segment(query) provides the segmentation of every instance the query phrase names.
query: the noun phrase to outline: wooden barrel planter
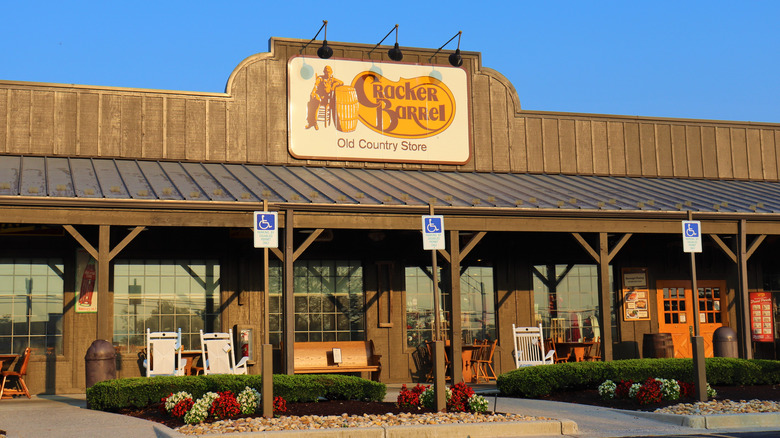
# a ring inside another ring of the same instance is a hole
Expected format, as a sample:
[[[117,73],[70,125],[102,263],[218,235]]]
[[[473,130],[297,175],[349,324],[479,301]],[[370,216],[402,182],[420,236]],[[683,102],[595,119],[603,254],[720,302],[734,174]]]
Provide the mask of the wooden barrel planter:
[[[674,358],[674,347],[671,333],[646,333],[643,338],[643,358]]]

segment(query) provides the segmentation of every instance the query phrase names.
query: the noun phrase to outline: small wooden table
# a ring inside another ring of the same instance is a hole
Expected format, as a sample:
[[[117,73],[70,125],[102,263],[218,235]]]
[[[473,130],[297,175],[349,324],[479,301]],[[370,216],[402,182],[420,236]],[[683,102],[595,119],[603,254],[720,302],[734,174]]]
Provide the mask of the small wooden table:
[[[185,368],[184,366],[185,375],[193,375],[194,370],[196,376],[203,368],[194,366],[198,359],[198,358],[202,356],[202,351],[198,350],[183,350],[181,353],[182,360],[186,361],[185,362]]]
[[[462,350],[462,370],[463,380],[468,383],[472,383],[475,377],[475,371],[472,365],[472,358],[474,352],[486,347],[486,345],[478,344],[474,345],[472,344],[465,344],[461,346]]]
[[[569,356],[569,362],[576,362],[583,361],[585,356],[586,350],[592,346],[596,342],[592,341],[586,341],[582,342],[555,342],[555,347],[560,357]]]
[[[0,371],[2,371],[16,359],[20,356],[17,354],[0,354]]]

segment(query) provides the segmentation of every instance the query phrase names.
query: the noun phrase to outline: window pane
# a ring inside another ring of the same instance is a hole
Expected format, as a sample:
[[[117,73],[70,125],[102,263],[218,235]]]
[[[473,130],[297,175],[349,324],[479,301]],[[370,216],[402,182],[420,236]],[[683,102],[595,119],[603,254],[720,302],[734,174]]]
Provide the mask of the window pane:
[[[359,261],[343,260],[338,261],[324,260],[300,260],[295,262],[293,279],[295,322],[295,339],[306,341],[334,340],[338,339],[355,340],[363,340],[365,328],[362,314],[364,306],[362,268]],[[282,339],[282,323],[281,295],[283,270],[280,261],[272,261],[269,270],[270,319],[273,321],[269,330],[272,341]]]
[[[0,347],[0,354],[20,354],[28,346],[36,349],[36,354],[43,354],[47,353],[62,354],[62,321],[64,286],[64,263],[59,259],[0,258],[0,333],[3,337]]]
[[[173,331],[182,330],[182,345],[186,350],[199,348],[199,330],[210,332],[220,330],[219,321],[219,306],[214,304],[214,299],[219,297],[219,265],[214,260],[169,260],[148,259],[144,260],[116,260],[114,272],[114,301],[115,315],[126,315],[124,320],[115,319],[115,329],[114,344],[128,351],[137,351],[145,346],[145,336],[147,328],[153,331]]]
[[[563,341],[574,341],[599,338],[604,328],[599,325],[601,311],[598,298],[598,269],[597,265],[551,264],[549,265],[535,265],[532,270],[534,280],[534,310],[535,318],[534,325],[541,323],[547,337],[553,337]],[[615,297],[612,281],[612,269],[610,265],[610,316],[611,327],[607,328],[616,333],[617,320],[613,309]],[[675,290],[671,289],[663,293],[671,298],[675,298]],[[547,285],[556,285],[553,289]]]

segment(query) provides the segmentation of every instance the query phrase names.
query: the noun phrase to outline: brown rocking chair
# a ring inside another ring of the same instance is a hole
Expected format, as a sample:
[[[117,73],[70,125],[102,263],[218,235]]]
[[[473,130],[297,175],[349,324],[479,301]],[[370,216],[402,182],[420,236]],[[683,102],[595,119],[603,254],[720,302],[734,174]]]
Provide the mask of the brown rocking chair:
[[[10,370],[2,372],[2,383],[0,386],[0,398],[10,398],[14,395],[26,395],[28,399],[31,398],[30,394],[24,379],[26,375],[31,350],[28,346],[25,350],[22,360],[22,364],[18,371],[12,371]]]

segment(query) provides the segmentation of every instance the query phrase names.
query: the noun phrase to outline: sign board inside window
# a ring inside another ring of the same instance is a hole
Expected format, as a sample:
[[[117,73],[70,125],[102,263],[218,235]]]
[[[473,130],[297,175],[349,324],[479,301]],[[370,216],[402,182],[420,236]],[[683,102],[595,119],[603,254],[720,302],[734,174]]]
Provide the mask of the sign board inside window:
[[[625,321],[637,321],[650,319],[650,308],[647,272],[647,268],[625,268],[622,270],[623,284],[622,290],[623,296],[623,315]]]

